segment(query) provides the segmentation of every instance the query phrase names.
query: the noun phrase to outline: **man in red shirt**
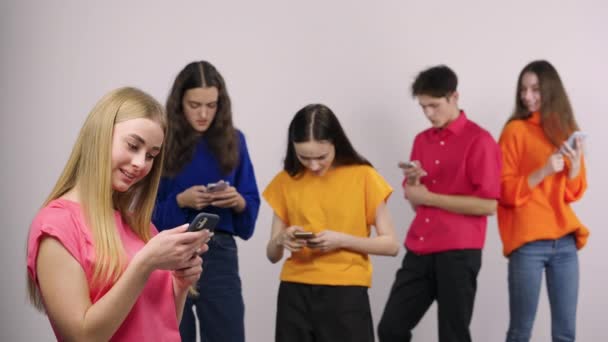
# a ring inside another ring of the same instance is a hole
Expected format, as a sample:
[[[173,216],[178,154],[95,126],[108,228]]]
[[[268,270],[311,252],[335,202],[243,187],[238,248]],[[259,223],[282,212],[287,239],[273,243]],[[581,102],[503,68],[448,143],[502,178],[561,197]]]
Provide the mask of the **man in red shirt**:
[[[411,340],[413,329],[433,302],[438,300],[439,342],[471,341],[469,327],[472,315],[476,290],[476,279],[481,266],[481,251],[485,240],[487,216],[495,213],[500,190],[501,156],[499,146],[488,132],[470,120],[458,106],[457,75],[447,66],[436,66],[421,72],[412,85],[412,95],[417,99],[432,127],[418,134],[415,139],[411,154],[410,163],[401,163],[405,177],[403,184],[405,197],[416,213],[405,240],[406,254],[398,272],[378,328],[380,342],[403,342]]]

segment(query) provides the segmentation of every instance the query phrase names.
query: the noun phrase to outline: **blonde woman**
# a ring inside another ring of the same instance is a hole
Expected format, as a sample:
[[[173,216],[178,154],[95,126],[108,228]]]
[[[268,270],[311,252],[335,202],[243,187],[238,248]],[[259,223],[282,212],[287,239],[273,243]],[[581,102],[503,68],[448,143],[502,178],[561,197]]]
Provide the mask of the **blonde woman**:
[[[186,232],[186,225],[158,233],[150,222],[161,172],[162,148],[166,127],[162,106],[150,96],[135,88],[122,88],[111,92],[101,99],[88,116],[62,174],[30,227],[27,254],[28,281],[30,298],[36,307],[46,312],[58,340],[81,341],[180,341],[178,326],[189,287],[196,283],[202,271],[202,260],[199,254],[207,250],[208,231]]]

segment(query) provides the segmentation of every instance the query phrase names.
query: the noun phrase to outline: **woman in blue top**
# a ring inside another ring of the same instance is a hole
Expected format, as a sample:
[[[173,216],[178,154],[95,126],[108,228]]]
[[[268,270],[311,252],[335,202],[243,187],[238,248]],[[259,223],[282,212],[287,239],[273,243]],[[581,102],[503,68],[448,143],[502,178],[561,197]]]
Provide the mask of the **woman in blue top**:
[[[159,189],[153,222],[161,230],[189,222],[201,211],[219,214],[220,220],[203,263],[204,272],[198,283],[199,296],[188,298],[179,330],[184,341],[196,341],[195,321],[192,306],[197,310],[201,340],[205,342],[244,342],[244,306],[238,269],[237,247],[233,235],[246,240],[252,237],[260,203],[259,194],[252,165],[243,134],[234,127],[232,121],[231,102],[223,79],[214,66],[205,61],[189,63],[176,77],[166,105],[169,124],[163,174]],[[215,189],[209,188],[210,183],[220,184]]]

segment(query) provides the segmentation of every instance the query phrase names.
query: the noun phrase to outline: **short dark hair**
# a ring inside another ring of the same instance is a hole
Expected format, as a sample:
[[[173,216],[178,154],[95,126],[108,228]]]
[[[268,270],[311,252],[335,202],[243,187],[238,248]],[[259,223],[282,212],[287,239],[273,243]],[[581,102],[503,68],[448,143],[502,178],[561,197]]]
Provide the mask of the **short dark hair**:
[[[441,97],[445,97],[456,91],[458,82],[457,76],[453,70],[444,65],[439,65],[425,70],[419,73],[416,78],[411,87],[412,96],[425,95],[438,98]]]
[[[368,161],[355,150],[345,133],[338,119],[330,108],[322,104],[310,104],[299,110],[294,117],[289,125],[286,156],[284,162],[284,170],[292,177],[297,176],[304,170],[304,166],[300,162],[295,152],[294,143],[298,143],[312,141],[327,141],[334,145],[335,149],[335,158],[333,164],[334,166],[357,165],[372,165]]]

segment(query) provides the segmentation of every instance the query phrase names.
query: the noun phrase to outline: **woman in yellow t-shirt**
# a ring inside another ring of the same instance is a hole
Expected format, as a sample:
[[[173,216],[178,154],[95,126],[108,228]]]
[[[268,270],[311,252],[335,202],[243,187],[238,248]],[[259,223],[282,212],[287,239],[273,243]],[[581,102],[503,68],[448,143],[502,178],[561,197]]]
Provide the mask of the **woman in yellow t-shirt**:
[[[357,153],[346,136],[337,118],[329,108],[320,104],[311,104],[298,111],[289,126],[287,150],[283,171],[279,172],[262,194],[274,211],[271,237],[267,246],[267,257],[273,264],[282,259],[285,249],[292,253],[283,266],[278,297],[275,341],[374,341],[373,327],[367,290],[371,285],[372,268],[368,254],[396,256],[399,246],[396,240],[392,220],[386,204],[392,189],[367,160]],[[370,237],[370,226],[375,226],[376,236]]]

